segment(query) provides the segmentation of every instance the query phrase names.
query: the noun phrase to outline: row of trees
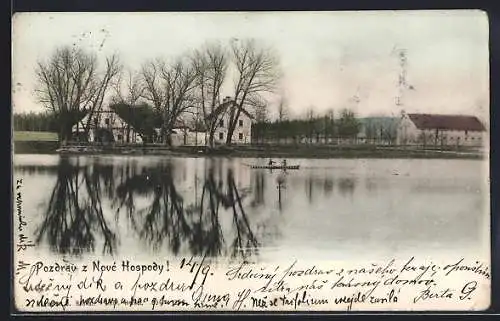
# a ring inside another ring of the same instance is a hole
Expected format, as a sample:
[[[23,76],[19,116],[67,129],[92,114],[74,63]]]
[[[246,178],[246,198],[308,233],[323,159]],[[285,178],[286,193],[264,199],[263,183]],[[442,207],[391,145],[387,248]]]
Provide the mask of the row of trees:
[[[310,109],[306,117],[289,119],[287,111],[279,104],[278,109],[278,118],[271,122],[267,117],[267,108],[260,108],[256,110],[257,121],[252,130],[253,142],[275,141],[281,143],[288,141],[297,142],[301,141],[310,142],[330,142],[335,139],[347,139],[357,137],[362,130],[366,141],[375,143],[383,141],[395,143],[397,122],[389,120],[383,121],[376,119],[358,119],[352,111],[346,109],[342,110],[337,119],[332,109],[322,115],[315,115]],[[152,106],[145,103],[131,105],[124,103],[114,103],[109,107],[126,122],[125,137],[130,137],[132,128],[141,134],[144,141],[149,142],[156,138],[155,128],[159,128],[162,123],[161,116],[157,114]],[[31,113],[25,114],[14,114],[14,130],[21,131],[42,131],[57,132],[58,125],[53,114],[45,112],[41,113]],[[207,128],[206,123],[200,119],[193,126],[196,131],[209,131],[213,134],[215,126]],[[423,144],[432,139],[422,139]],[[262,113],[266,113],[263,117]]]
[[[82,119],[82,114],[89,115],[82,129],[87,137],[92,125],[91,121],[107,102],[124,105],[131,109],[146,103],[152,106],[156,117],[160,119],[159,124],[161,141],[170,144],[172,131],[175,125],[184,120],[188,114],[198,122],[202,122],[209,133],[209,143],[213,145],[216,126],[224,110],[217,109],[221,102],[221,95],[223,91],[232,93],[235,104],[229,111],[229,132],[226,143],[231,145],[231,140],[239,115],[244,111],[254,114],[256,109],[265,104],[265,93],[273,92],[280,76],[278,58],[268,49],[259,45],[252,39],[243,41],[237,40],[231,41],[228,46],[217,43],[210,43],[197,50],[173,59],[168,59],[161,57],[146,62],[137,70],[125,69],[116,54],[106,58],[104,68],[99,68],[97,56],[93,53],[77,48],[64,47],[58,48],[48,60],[38,62],[36,69],[37,84],[36,95],[38,99],[55,118],[59,140],[72,140],[72,127]],[[232,88],[229,79],[230,75],[234,75],[234,82]]]
[[[307,112],[306,117],[294,119],[289,119],[281,104],[278,109],[278,118],[273,121],[268,121],[264,119],[259,119],[252,129],[253,141],[260,142],[274,140],[278,142],[292,140],[296,143],[300,141],[305,141],[310,143],[323,141],[325,143],[335,138],[356,138],[361,128],[361,124],[355,115],[353,111],[343,108],[337,120],[332,109],[323,115],[315,115],[312,109]]]
[[[39,113],[29,112],[31,113],[13,114],[13,126],[15,131],[38,131],[53,132],[57,132],[57,126],[56,120],[53,114],[45,112]]]

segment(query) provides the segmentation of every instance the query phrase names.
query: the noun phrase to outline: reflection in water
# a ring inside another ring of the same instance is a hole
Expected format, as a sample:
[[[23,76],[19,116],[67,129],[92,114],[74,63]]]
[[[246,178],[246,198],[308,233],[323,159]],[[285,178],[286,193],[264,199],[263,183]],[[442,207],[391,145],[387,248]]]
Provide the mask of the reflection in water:
[[[285,182],[286,184],[286,171],[283,171],[277,178],[278,199],[278,208],[280,212],[283,210],[282,201],[282,190],[287,188],[286,187]]]
[[[352,178],[341,178],[340,180],[339,178],[338,186],[340,193],[345,196],[346,195],[351,195],[354,193],[355,187],[355,180]]]
[[[318,190],[322,189],[324,193],[324,196],[331,196],[333,192],[334,186],[334,179],[328,176],[324,177],[320,177],[308,176],[305,180],[305,189],[307,198],[310,204],[314,203],[316,201],[315,194]],[[351,196],[354,192],[356,185],[356,181],[352,178],[344,177],[337,180],[337,186],[339,191],[342,196]]]
[[[64,157],[59,164],[57,172],[57,179],[45,212],[43,222],[36,232],[36,241],[38,245],[46,239],[48,243],[53,250],[62,254],[74,254],[78,255],[84,252],[95,251],[95,233],[102,235],[104,240],[103,253],[112,254],[116,245],[116,235],[110,229],[102,211],[101,202],[101,174],[106,178],[107,171],[102,171],[98,169],[94,171],[88,166],[73,165]]]
[[[253,171],[254,187],[255,185],[254,192],[254,198],[250,205],[253,207],[257,207],[265,205],[265,187],[266,189],[264,171],[257,170],[259,171]]]
[[[324,180],[323,188],[325,196],[329,196],[332,194],[333,190],[334,182],[332,178],[326,177]]]
[[[249,258],[263,260],[302,255],[315,255],[326,257],[368,255],[381,252],[414,254],[415,248],[449,250],[455,253],[483,248],[483,226],[487,225],[488,212],[484,205],[484,181],[478,174],[481,163],[460,161],[412,161],[398,162],[373,160],[361,163],[351,160],[314,160],[311,167],[287,172],[252,169],[239,160],[218,158],[108,157],[38,157],[31,157],[19,157],[15,164],[15,176],[25,176],[26,201],[23,208],[34,228],[32,236],[42,252],[46,248],[58,254],[83,255],[90,253],[121,254],[142,256],[201,255]],[[411,176],[391,175],[394,171],[403,173],[411,168]]]
[[[154,166],[140,168],[133,163],[128,162],[120,165],[101,164],[97,159],[91,164],[82,165],[77,161],[72,164],[68,158],[61,158],[56,171],[56,181],[40,227],[37,231],[37,243],[47,242],[53,251],[63,254],[81,255],[86,252],[94,252],[97,238],[103,240],[103,254],[114,254],[117,242],[117,237],[110,227],[110,219],[103,214],[103,206],[107,205],[114,211],[116,223],[122,215],[141,240],[157,252],[165,246],[175,255],[180,255],[183,249],[195,255],[215,256],[226,255],[247,257],[256,254],[259,243],[253,230],[245,209],[244,202],[248,195],[248,191],[237,187],[233,170],[227,168],[225,177],[220,166],[214,167],[215,162],[211,162],[202,180],[195,176],[195,193],[193,202],[187,202],[178,189],[179,182],[174,177],[177,169],[170,160]],[[252,206],[264,203],[265,186],[263,176],[258,175]],[[225,236],[222,230],[221,216],[230,214],[234,235],[226,235],[228,246],[225,250]],[[186,181],[186,172],[181,170],[181,180]],[[201,194],[198,191],[197,181],[202,183]]]
[[[312,177],[308,177],[306,180],[306,193],[309,203],[312,204],[313,202],[313,193],[314,189],[313,188],[315,181],[316,180]]]
[[[121,180],[124,182],[117,187],[117,196],[116,201],[118,202],[117,213],[123,212],[121,211],[125,206],[125,212],[130,223],[134,231],[138,233],[140,238],[144,240],[155,249],[159,249],[167,239],[171,251],[178,255],[182,241],[189,238],[192,230],[188,224],[184,209],[182,196],[177,191],[173,179],[173,170],[171,162],[167,162],[154,168],[143,168],[141,173],[127,173],[127,177]],[[150,201],[147,205],[141,208],[137,208],[136,201],[140,197],[145,197]]]
[[[376,182],[372,179],[368,178],[365,183],[366,190],[370,192],[376,192],[377,190],[377,186]]]

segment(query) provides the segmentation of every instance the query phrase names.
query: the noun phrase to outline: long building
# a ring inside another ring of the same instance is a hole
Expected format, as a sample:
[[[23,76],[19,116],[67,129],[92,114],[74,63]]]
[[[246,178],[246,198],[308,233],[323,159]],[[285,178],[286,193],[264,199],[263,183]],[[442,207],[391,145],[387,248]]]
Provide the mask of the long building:
[[[479,147],[483,145],[486,138],[485,134],[486,130],[484,126],[477,117],[468,115],[449,115],[409,113],[402,116],[397,129],[397,143],[401,145],[420,145],[475,146]]]

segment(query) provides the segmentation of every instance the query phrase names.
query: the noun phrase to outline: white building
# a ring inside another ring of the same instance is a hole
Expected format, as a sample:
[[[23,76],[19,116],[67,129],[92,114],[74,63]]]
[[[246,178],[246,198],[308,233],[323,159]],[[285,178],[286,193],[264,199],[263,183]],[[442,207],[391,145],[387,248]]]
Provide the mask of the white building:
[[[89,123],[88,123],[90,114],[88,114],[77,124],[72,127],[73,137],[77,137],[78,133],[82,133],[87,125],[90,124],[88,142],[117,143],[142,143],[142,139],[139,133],[138,133],[113,111],[109,110],[101,110],[93,113]]]
[[[173,128],[173,132],[171,137],[173,146],[206,146],[206,132],[193,131],[187,127],[182,128]]]
[[[403,114],[397,129],[397,143],[403,145],[423,145],[474,146],[479,147],[484,145],[486,129],[476,116],[458,115],[417,114]]]
[[[111,110],[105,110],[94,112],[89,124],[89,113],[77,124],[73,126],[73,137],[81,136],[88,123],[90,127],[88,142],[117,143],[142,143],[142,139],[141,135],[115,112]],[[208,143],[208,133],[193,130],[194,126],[187,125],[189,121],[184,120],[177,122],[172,132],[171,141],[173,146],[206,146]],[[236,110],[235,102],[226,97],[225,101],[208,117],[217,117],[217,126],[215,131],[214,140],[216,144],[225,144],[227,138],[231,112]],[[237,120],[232,139],[232,144],[247,144],[251,143],[251,134],[253,118],[247,111],[242,110]],[[160,128],[155,128],[155,132],[159,137]]]
[[[209,117],[217,117],[217,126],[214,138],[215,143],[220,144],[224,144],[226,141],[228,133],[232,111],[236,114],[236,103],[228,97],[226,97],[223,102]],[[240,114],[236,122],[236,126],[233,132],[232,139],[233,144],[251,144],[253,116],[244,110],[241,110]]]

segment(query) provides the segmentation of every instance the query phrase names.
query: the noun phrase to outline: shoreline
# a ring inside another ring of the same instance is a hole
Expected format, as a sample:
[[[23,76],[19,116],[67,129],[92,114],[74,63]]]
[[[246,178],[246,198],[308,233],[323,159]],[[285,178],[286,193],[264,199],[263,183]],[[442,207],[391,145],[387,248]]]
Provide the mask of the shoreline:
[[[186,146],[168,148],[161,146],[128,146],[76,147],[63,151],[59,151],[59,144],[55,142],[14,142],[14,154],[55,154],[72,156],[85,155],[105,155],[138,156],[150,155],[155,156],[189,157],[270,158],[302,158],[335,159],[344,158],[351,159],[362,158],[385,159],[475,159],[482,160],[487,159],[488,155],[484,152],[465,150],[460,151],[450,149],[446,150],[411,148],[399,146],[353,145],[328,146],[324,145],[307,145],[291,146],[287,145],[275,146],[257,146],[259,145],[225,147],[209,150],[200,147]]]

